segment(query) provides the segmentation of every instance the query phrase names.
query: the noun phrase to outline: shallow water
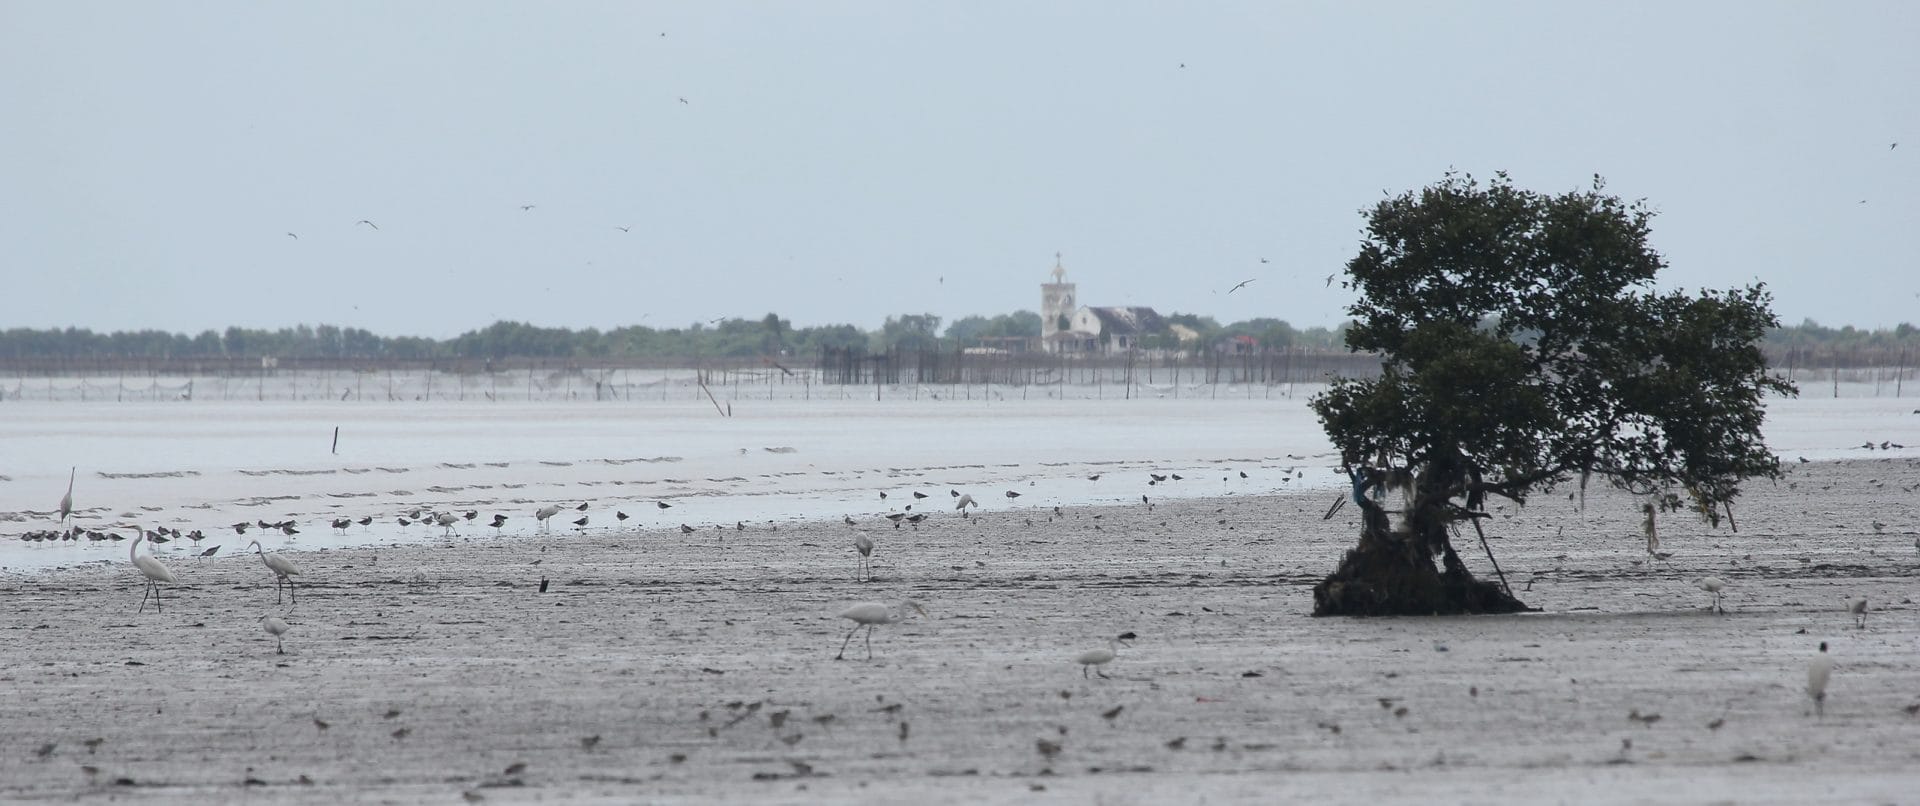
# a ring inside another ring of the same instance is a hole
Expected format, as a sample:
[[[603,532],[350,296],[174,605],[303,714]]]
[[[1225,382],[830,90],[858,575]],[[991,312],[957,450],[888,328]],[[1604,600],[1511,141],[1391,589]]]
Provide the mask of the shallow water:
[[[357,402],[195,400],[188,402],[6,403],[0,414],[0,569],[25,570],[124,558],[125,541],[21,542],[20,533],[58,527],[54,511],[74,467],[76,524],[131,537],[133,527],[202,530],[228,553],[245,545],[228,525],[238,521],[298,521],[298,536],[270,533],[269,546],[290,550],[428,541],[446,536],[445,530],[396,522],[415,510],[477,511],[480,517],[455,528],[463,537],[494,534],[484,525],[496,511],[510,518],[499,535],[523,535],[540,529],[531,513],[545,504],[589,505],[584,514],[568,509],[547,526],[557,533],[594,534],[614,527],[669,528],[872,517],[907,510],[952,518],[955,491],[972,495],[986,511],[1268,493],[1342,486],[1331,447],[1305,402],[1311,388],[1289,397],[956,400],[898,394],[887,400],[730,400],[734,417],[721,417],[709,401]],[[1855,396],[1774,401],[1767,425],[1768,442],[1787,461],[1920,455],[1920,400]],[[327,521],[365,515],[376,522],[336,533]],[[196,552],[183,541],[155,547],[162,556]],[[1883,441],[1909,446],[1887,451],[1861,449]],[[1170,477],[1150,485],[1149,472]]]

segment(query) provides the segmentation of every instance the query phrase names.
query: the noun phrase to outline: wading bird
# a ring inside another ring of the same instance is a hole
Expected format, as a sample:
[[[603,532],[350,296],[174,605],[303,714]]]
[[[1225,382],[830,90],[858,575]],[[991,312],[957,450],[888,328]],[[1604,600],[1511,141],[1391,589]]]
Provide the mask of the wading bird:
[[[291,629],[287,622],[273,615],[267,615],[260,619],[263,630],[276,639],[276,654],[284,654],[282,636]]]
[[[1858,628],[1863,629],[1867,611],[1867,599],[1864,597],[1853,597],[1848,602],[1848,610],[1853,617]]]
[[[435,515],[435,523],[443,528],[448,536],[456,534],[454,527],[460,520],[459,516],[451,512],[442,512]]]
[[[77,467],[71,467],[69,487],[60,502],[59,511],[63,528],[66,526],[74,510],[72,494]]]
[[[279,554],[266,552],[257,541],[251,541],[249,546],[255,548],[263,563],[276,576],[276,605],[281,601],[281,583],[285,584],[287,598],[297,605],[297,598],[294,593],[294,584],[290,577],[301,573],[294,565]]]
[[[560,506],[551,504],[541,508],[534,513],[539,525],[542,530],[547,530],[549,526],[548,520],[560,511]]]
[[[1833,657],[1828,654],[1828,645],[1823,641],[1819,646],[1819,655],[1809,664],[1808,673],[1807,691],[1814,704],[1816,716],[1823,715],[1824,702],[1827,687],[1834,665]]]
[[[1101,667],[1113,661],[1117,655],[1117,650],[1121,645],[1130,646],[1129,641],[1136,636],[1131,632],[1127,632],[1109,639],[1107,648],[1090,650],[1082,653],[1076,657],[1075,662],[1083,666],[1083,678],[1087,677],[1090,669],[1104,679],[1109,677],[1095,667]]]
[[[144,605],[148,594],[152,596],[156,605],[156,612],[161,612],[161,598],[158,584],[162,582],[173,584],[177,581],[169,570],[155,557],[137,555],[137,547],[146,535],[142,533],[137,535],[129,549],[130,561],[147,580],[146,588],[138,612],[144,612]]]
[[[854,546],[858,554],[856,580],[861,579],[863,575],[866,579],[871,579],[870,557],[874,547],[874,543],[869,536],[864,533],[857,533],[854,537]]]
[[[1716,612],[1724,613],[1721,602],[1726,584],[1725,580],[1715,576],[1710,576],[1700,579],[1697,583],[1697,587],[1714,595],[1713,608]]]
[[[834,660],[843,660],[844,651],[854,634],[864,627],[868,630],[865,640],[867,659],[871,660],[871,639],[873,628],[878,625],[897,623],[911,617],[911,612],[916,612],[923,617],[928,615],[922,606],[910,598],[897,603],[898,613],[893,612],[885,603],[869,602],[856,604],[840,612],[839,617],[853,621],[855,625],[845,638]]]

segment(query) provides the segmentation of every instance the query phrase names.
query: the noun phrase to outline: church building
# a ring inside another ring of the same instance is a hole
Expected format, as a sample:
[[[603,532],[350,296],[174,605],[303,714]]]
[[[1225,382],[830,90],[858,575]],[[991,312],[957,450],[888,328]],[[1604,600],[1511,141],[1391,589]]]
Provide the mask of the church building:
[[[1052,282],[1042,284],[1041,319],[1041,347],[1050,354],[1108,355],[1141,349],[1141,338],[1154,335],[1174,335],[1183,343],[1199,335],[1185,327],[1170,324],[1150,307],[1077,307],[1076,284],[1065,281],[1065,271],[1056,252],[1056,264],[1051,272]]]

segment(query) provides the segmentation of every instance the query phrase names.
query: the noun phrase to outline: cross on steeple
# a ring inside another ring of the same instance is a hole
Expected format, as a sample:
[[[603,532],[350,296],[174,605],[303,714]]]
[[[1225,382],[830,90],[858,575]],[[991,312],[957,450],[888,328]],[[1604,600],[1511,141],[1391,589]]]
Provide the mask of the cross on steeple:
[[[1062,254],[1056,251],[1056,264],[1051,273],[1056,284],[1062,282],[1064,277],[1065,271],[1061,263]]]

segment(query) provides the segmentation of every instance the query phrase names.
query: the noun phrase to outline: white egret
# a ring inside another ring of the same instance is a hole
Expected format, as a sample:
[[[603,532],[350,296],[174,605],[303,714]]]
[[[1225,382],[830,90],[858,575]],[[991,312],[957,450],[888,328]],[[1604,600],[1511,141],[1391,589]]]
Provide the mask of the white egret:
[[[872,539],[865,533],[857,532],[854,537],[854,546],[858,554],[856,579],[860,579],[863,573],[867,579],[871,579],[871,572],[870,557],[874,547]]]
[[[294,565],[279,554],[266,552],[257,541],[251,541],[249,546],[256,549],[263,563],[276,576],[276,605],[280,602],[280,584],[285,583],[287,598],[297,605],[297,598],[294,594],[294,585],[290,577],[301,573]]]
[[[897,603],[897,613],[884,603],[870,602],[856,604],[840,612],[838,616],[852,621],[856,624],[844,640],[835,660],[843,660],[844,650],[853,636],[864,626],[867,630],[866,640],[867,660],[871,660],[871,641],[872,631],[875,626],[900,622],[910,618],[913,611],[924,617],[928,614],[921,605],[910,598]]]
[[[557,505],[550,504],[537,510],[534,514],[538,522],[539,527],[543,530],[549,529],[549,519],[558,513],[562,509]]]
[[[163,582],[171,584],[176,583],[176,579],[169,570],[157,559],[150,555],[144,556],[137,554],[137,547],[145,537],[144,533],[138,533],[129,549],[130,561],[147,580],[146,589],[138,612],[143,612],[146,599],[150,593],[156,603],[156,612],[161,612],[160,595],[158,583]]]
[[[1867,599],[1864,597],[1855,597],[1848,600],[1848,609],[1854,618],[1858,627],[1863,630],[1867,611]]]
[[[70,467],[70,477],[69,486],[59,505],[59,511],[63,527],[67,524],[73,511],[73,503],[72,494],[77,467]]]
[[[1112,638],[1107,639],[1107,648],[1090,650],[1082,653],[1076,657],[1075,662],[1083,666],[1083,678],[1087,677],[1090,669],[1104,679],[1109,677],[1095,668],[1103,666],[1113,661],[1117,656],[1117,649],[1121,646],[1130,646],[1128,641],[1136,636],[1131,631]]]
[[[975,499],[969,494],[962,494],[957,498],[955,510],[964,511],[971,506],[977,506]]]
[[[263,630],[276,638],[276,654],[284,654],[282,636],[291,629],[287,622],[273,615],[262,616],[261,623]]]
[[[1828,654],[1828,645],[1823,641],[1819,646],[1820,654],[1809,664],[1807,691],[1813,702],[1817,715],[1823,715],[1824,702],[1827,687],[1834,665],[1833,657]]]
[[[1697,586],[1702,590],[1714,595],[1713,608],[1716,612],[1725,613],[1721,603],[1726,581],[1716,576],[1709,576],[1698,580]]]
[[[435,523],[444,529],[448,535],[455,535],[454,527],[460,520],[459,516],[451,512],[443,512],[435,515]]]

